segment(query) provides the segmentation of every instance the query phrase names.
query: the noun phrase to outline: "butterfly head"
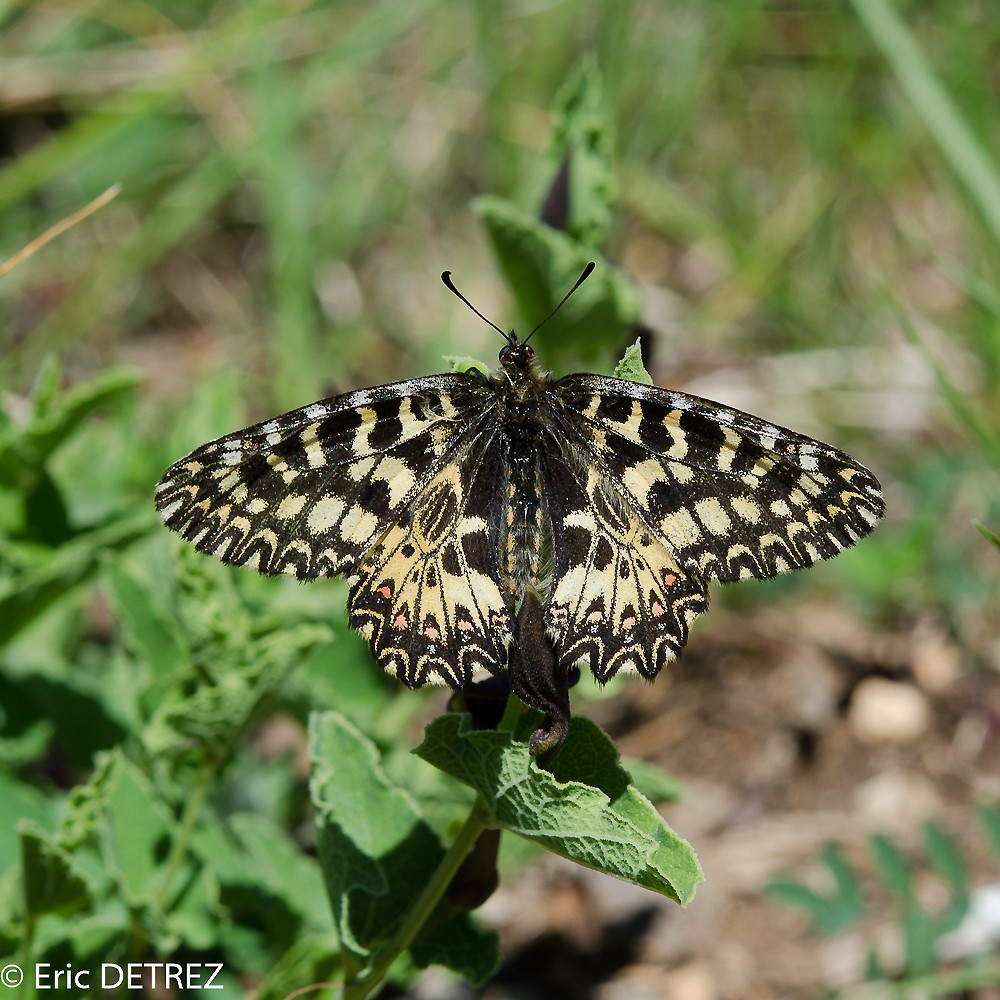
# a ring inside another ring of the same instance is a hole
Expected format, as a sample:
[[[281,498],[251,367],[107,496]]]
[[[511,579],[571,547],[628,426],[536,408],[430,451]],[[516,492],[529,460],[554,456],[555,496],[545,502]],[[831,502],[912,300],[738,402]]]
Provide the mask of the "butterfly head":
[[[465,303],[471,310],[505,338],[507,342],[499,353],[499,359],[502,369],[508,376],[517,381],[523,381],[524,376],[531,373],[539,373],[534,351],[527,343],[538,329],[554,315],[594,269],[595,264],[590,261],[570,290],[544,320],[537,325],[522,342],[512,329],[508,334],[486,317],[457,289],[452,281],[450,271],[443,272],[441,276],[443,282],[449,290]]]
[[[499,360],[504,369],[522,372],[527,371],[535,361],[535,353],[532,347],[526,343],[520,341],[513,330],[506,335],[508,342],[499,352]]]

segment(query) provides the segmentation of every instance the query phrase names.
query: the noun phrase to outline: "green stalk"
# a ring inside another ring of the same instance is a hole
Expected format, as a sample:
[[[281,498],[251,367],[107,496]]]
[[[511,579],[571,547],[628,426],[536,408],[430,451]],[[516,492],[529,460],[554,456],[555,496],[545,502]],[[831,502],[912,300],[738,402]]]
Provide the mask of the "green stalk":
[[[187,855],[190,841],[195,825],[203,807],[211,781],[215,776],[215,771],[204,765],[192,793],[188,798],[183,811],[177,835],[173,841],[163,869],[163,875],[155,899],[156,906],[163,911],[169,904],[169,889],[180,867]]]
[[[458,835],[395,935],[377,954],[369,972],[357,982],[346,984],[341,1000],[364,1000],[381,984],[392,965],[411,944],[438,904],[464,860],[487,825],[486,810],[482,798],[478,796],[469,815]]]
[[[1000,963],[988,962],[963,968],[935,973],[891,983],[875,982],[836,994],[838,1000],[923,1000],[927,998],[961,994],[970,990],[1000,984]]]
[[[512,692],[508,698],[503,715],[497,727],[498,731],[514,733],[523,708],[522,702]]]
[[[381,984],[392,965],[411,944],[436,907],[481,833],[489,826],[486,806],[481,796],[477,796],[471,811],[462,828],[394,937],[379,951],[369,972],[361,979],[353,983],[347,980],[341,1000],[364,1000]],[[522,705],[515,695],[510,694],[497,730],[513,732],[522,713]]]

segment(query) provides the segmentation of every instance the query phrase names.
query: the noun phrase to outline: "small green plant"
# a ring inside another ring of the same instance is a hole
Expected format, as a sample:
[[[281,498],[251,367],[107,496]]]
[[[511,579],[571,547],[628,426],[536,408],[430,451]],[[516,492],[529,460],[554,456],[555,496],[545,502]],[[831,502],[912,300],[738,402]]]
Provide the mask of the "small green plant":
[[[883,979],[893,984],[885,996],[935,996],[1000,982],[1000,969],[983,954],[963,969],[941,972],[940,940],[958,928],[970,911],[970,886],[967,866],[956,840],[938,824],[929,820],[923,827],[923,859],[916,865],[892,839],[879,833],[870,837],[871,871],[877,881],[888,890],[892,898],[903,947],[902,959],[898,966],[887,963],[874,945],[870,946],[867,964],[872,987]],[[766,887],[770,897],[805,914],[814,934],[828,936],[859,926],[871,913],[875,904],[862,890],[862,876],[836,845],[828,844],[819,856],[833,886],[825,892],[794,878],[775,879]],[[930,909],[921,903],[917,889],[918,880],[926,871],[934,874],[948,888],[948,902]],[[1000,861],[1000,811],[993,805],[982,805],[978,812],[982,832],[996,857]],[[871,996],[883,996],[875,989]]]

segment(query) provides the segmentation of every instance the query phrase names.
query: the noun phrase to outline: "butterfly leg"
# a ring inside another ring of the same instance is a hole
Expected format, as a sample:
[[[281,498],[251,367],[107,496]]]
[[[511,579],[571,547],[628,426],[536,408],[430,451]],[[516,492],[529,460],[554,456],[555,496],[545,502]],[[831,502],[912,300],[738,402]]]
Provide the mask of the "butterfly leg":
[[[560,663],[557,655],[545,633],[544,612],[536,595],[529,590],[525,595],[517,615],[514,639],[510,652],[509,671],[512,689],[522,702],[545,713],[542,724],[535,730],[529,742],[531,753],[538,758],[540,764],[551,758],[566,738],[570,720],[569,688],[570,678],[568,669]]]

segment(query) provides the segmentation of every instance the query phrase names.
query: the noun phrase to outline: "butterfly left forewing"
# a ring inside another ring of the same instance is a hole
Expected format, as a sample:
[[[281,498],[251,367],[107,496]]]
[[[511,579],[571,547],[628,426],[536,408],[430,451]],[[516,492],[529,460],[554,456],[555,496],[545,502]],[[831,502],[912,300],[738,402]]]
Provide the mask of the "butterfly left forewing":
[[[871,531],[885,510],[880,487],[873,474],[841,451],[751,415],[683,393],[595,375],[571,375],[558,381],[552,388],[554,416],[575,439],[586,458],[607,480],[618,484],[633,510],[673,553],[682,567],[703,577],[723,581],[767,577],[835,555]]]
[[[212,441],[170,466],[157,486],[156,505],[165,523],[200,549],[235,565],[245,565],[265,573],[286,573],[305,579],[342,572],[352,567],[458,449],[487,413],[492,396],[483,392],[481,380],[464,374],[436,375],[353,392],[313,404]]]

